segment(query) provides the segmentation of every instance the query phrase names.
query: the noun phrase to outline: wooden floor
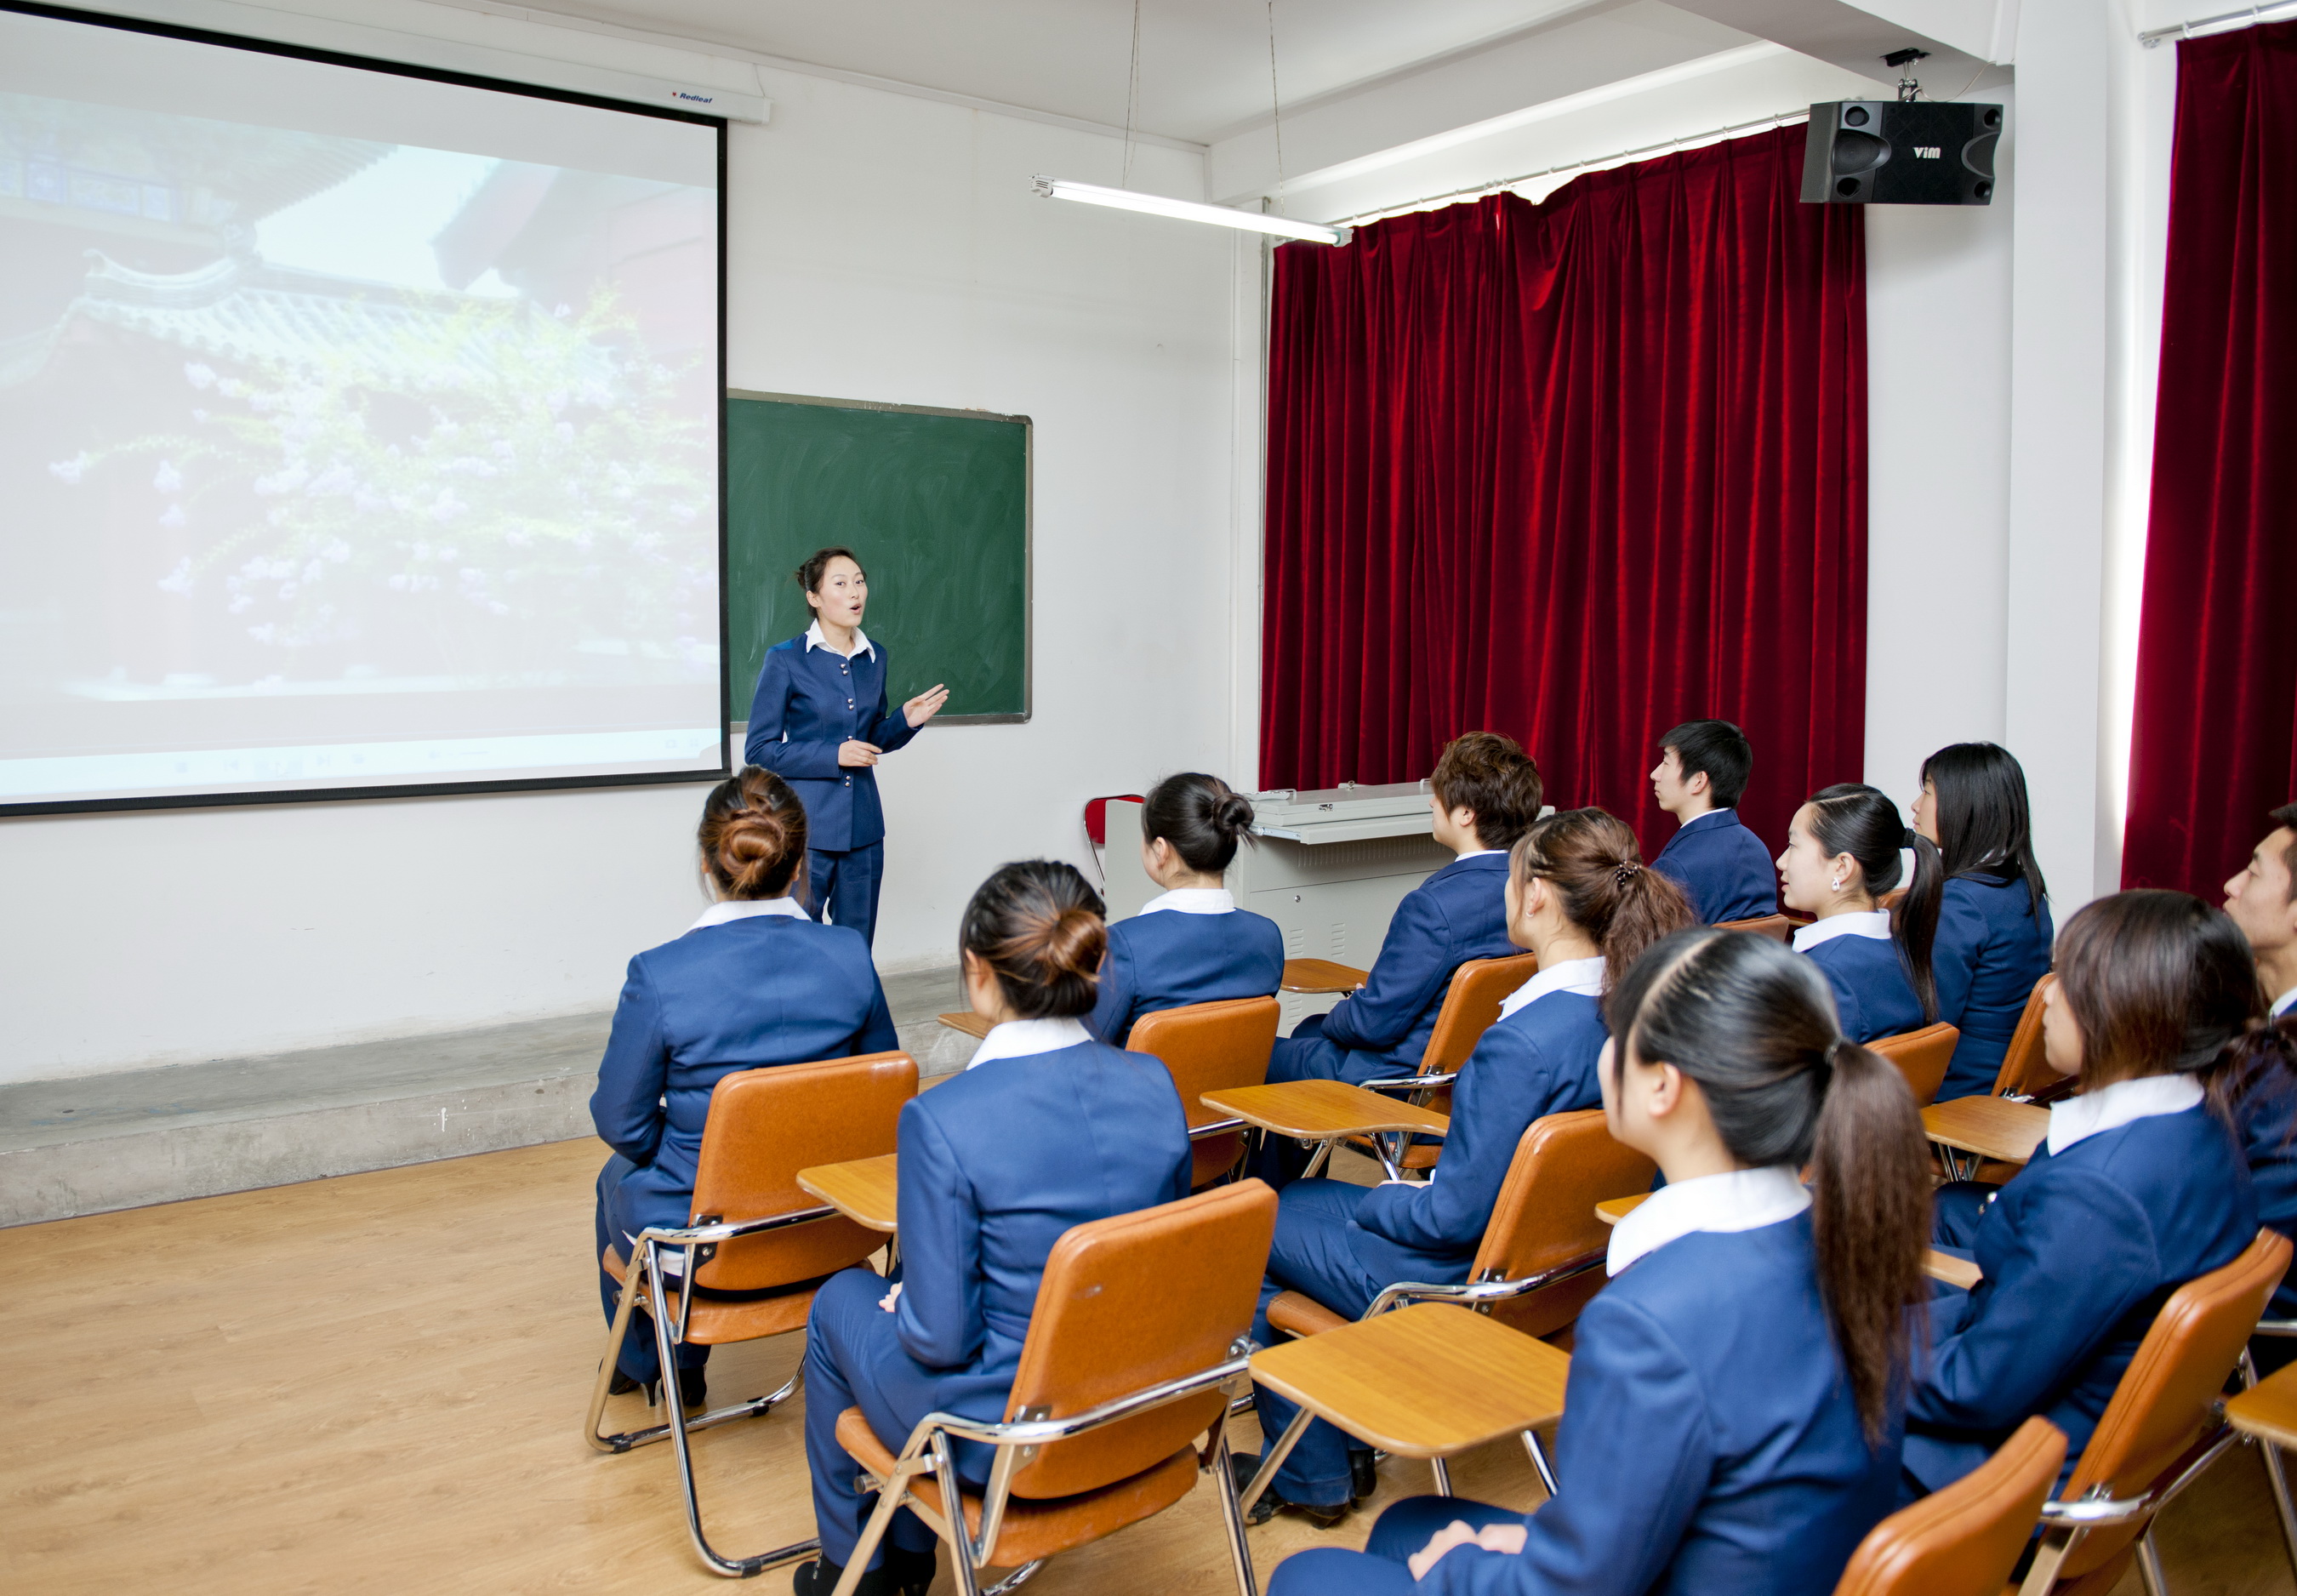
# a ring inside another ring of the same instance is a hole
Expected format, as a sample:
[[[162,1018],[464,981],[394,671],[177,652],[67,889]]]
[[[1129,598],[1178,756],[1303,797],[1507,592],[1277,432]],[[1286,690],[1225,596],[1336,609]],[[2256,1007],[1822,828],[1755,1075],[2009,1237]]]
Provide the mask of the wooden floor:
[[[727,1590],[688,1548],[666,1447],[613,1458],[591,1452],[579,1432],[603,1337],[589,1254],[591,1186],[605,1150],[585,1140],[0,1231],[0,1366],[13,1369],[15,1416],[0,1463],[0,1591],[51,1593],[163,1589],[172,1592],[663,1592]],[[2254,1455],[2242,1451],[2171,1508],[2161,1532],[2178,1596],[2285,1592],[2293,1588]],[[696,1437],[704,1510],[720,1550],[748,1553],[812,1533],[796,1403],[772,1416]],[[1166,1515],[1045,1567],[1032,1592],[1223,1592],[1233,1591],[1214,1499],[1201,1488]],[[1360,1544],[1379,1504],[1427,1489],[1422,1468],[1391,1460],[1378,1499],[1329,1534],[1285,1514],[1252,1534],[1260,1577],[1296,1547]],[[1519,1447],[1497,1446],[1454,1463],[1461,1493],[1529,1508],[1540,1493]],[[710,1369],[715,1401],[779,1385],[800,1352],[794,1338],[719,1352]],[[610,1422],[639,1422],[643,1403],[633,1395],[610,1407]],[[776,1570],[749,1589],[786,1591],[788,1573]]]

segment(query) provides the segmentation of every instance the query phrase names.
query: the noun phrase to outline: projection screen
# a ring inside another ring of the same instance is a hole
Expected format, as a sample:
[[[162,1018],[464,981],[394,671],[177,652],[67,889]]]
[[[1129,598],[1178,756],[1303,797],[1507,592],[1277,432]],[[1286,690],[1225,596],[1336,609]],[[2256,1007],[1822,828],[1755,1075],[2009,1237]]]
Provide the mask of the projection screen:
[[[720,433],[723,126],[713,120],[86,19],[0,10],[0,814],[693,778],[725,769]]]

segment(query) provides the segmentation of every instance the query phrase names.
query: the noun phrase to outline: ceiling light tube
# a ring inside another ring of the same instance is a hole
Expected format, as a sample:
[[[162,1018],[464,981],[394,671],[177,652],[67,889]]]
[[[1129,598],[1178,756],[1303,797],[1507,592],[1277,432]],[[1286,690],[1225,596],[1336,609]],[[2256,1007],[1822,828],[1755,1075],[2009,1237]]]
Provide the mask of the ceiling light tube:
[[[1225,226],[1330,245],[1346,244],[1351,235],[1351,229],[1291,219],[1288,218],[1075,182],[1039,175],[1033,178],[1034,190],[1039,195]]]

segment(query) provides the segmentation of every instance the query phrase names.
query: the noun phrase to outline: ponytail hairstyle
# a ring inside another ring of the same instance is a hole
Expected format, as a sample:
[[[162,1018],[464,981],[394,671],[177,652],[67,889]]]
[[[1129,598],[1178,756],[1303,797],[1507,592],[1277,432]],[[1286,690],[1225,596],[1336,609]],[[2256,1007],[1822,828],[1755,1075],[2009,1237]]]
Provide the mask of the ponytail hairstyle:
[[[1447,810],[1467,807],[1476,815],[1476,831],[1485,848],[1508,850],[1538,817],[1544,802],[1543,779],[1535,762],[1515,740],[1502,734],[1477,730],[1461,735],[1445,745],[1428,779],[1428,787]]]
[[[1674,881],[1642,864],[1634,834],[1625,823],[1601,809],[1589,807],[1561,812],[1535,822],[1511,851],[1511,868],[1519,889],[1533,877],[1546,881],[1555,890],[1563,916],[1596,942],[1606,960],[1605,987],[1615,990],[1644,951],[1659,939],[1699,923],[1687,898]]]
[[[977,890],[965,909],[959,930],[959,949],[984,963],[994,973],[1009,1004],[1020,1018],[1073,1017],[1091,1012],[1096,999],[1096,979],[1107,942],[1104,904],[1074,868],[1065,862],[1033,859],[1000,866]]]
[[[1699,1085],[1725,1148],[1743,1165],[1813,1169],[1816,1274],[1868,1444],[1878,1444],[1911,1378],[1914,1349],[1927,1340],[1919,1320],[1930,1293],[1922,1268],[1930,1227],[1931,1166],[1919,1112],[1903,1075],[1883,1057],[1842,1036],[1824,973],[1774,940],[1704,927],[1675,933],[1649,950],[1606,999],[1606,1017],[1614,1040],[1614,1091],[1626,1059],[1670,1064]]]
[[[1939,847],[1947,877],[1985,873],[2005,882],[2023,877],[2029,890],[2029,915],[2038,917],[2047,889],[2032,845],[2028,788],[2021,763],[2005,750],[1989,742],[1955,744],[1939,750],[1923,762],[1919,780],[1933,789]]]
[[[1141,818],[1144,840],[1165,839],[1190,868],[1201,874],[1223,874],[1233,860],[1240,843],[1249,836],[1254,817],[1253,804],[1215,777],[1198,772],[1185,772],[1160,780],[1147,795]]]
[[[735,900],[763,900],[785,896],[806,856],[808,831],[807,815],[794,793],[778,775],[754,766],[746,766],[709,792],[696,839],[711,876],[725,897]]]
[[[2241,1097],[2270,1070],[2297,1065],[2297,1025],[2269,1019],[2248,942],[2229,915],[2184,893],[2136,889],[2094,901],[2071,917],[2059,941],[2055,965],[2062,995],[2083,1036],[2081,1080],[2086,1090],[2148,1075],[2187,1074],[2201,1081],[2213,1107],[2228,1115]]]
[[[1937,1022],[1938,1004],[1931,958],[1942,899],[1944,871],[1937,845],[1903,824],[1896,803],[1871,785],[1842,783],[1825,787],[1809,801],[1814,811],[1812,832],[1829,858],[1848,853],[1859,864],[1866,891],[1878,900],[1897,886],[1901,874],[1900,850],[1911,849],[1916,857],[1914,877],[1905,897],[1891,912],[1892,936],[1921,1006],[1925,1025]]]

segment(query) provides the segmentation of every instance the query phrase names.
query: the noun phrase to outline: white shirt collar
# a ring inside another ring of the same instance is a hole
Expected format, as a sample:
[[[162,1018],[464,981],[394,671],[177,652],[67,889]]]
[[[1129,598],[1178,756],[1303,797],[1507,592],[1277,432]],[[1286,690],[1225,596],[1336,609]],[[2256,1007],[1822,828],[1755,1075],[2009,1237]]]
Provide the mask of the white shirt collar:
[[[2272,1004],[2270,1012],[2273,1016],[2277,1017],[2288,1013],[2297,1006],[2297,988],[2293,988],[2283,994]]]
[[[1716,808],[1704,812],[1681,824],[1679,830],[1687,830],[1700,824],[1727,817],[1735,818],[1735,808]]]
[[[832,653],[837,652],[827,643],[818,618],[809,628],[805,635],[806,649],[810,650],[818,647]],[[843,656],[850,658],[854,655],[868,654],[874,658],[874,646],[862,630],[857,626],[853,632],[855,646],[853,655]]]
[[[2177,1074],[2122,1081],[2051,1105],[2047,1145],[2054,1156],[2091,1136],[2130,1123],[2141,1118],[2184,1112],[2198,1106],[2205,1099],[2202,1086],[2191,1074]]]
[[[1793,1167],[1778,1165],[1700,1177],[1668,1184],[1626,1214],[1613,1229],[1609,1245],[1606,1272],[1615,1277],[1635,1262],[1675,1239],[1693,1232],[1738,1233],[1789,1220],[1809,1207],[1812,1198]]]
[[[1850,912],[1831,917],[1798,929],[1793,933],[1792,944],[1795,950],[1803,951],[1839,937],[1853,935],[1887,942],[1891,939],[1890,917],[1888,910]]]
[[[1236,908],[1232,894],[1225,888],[1181,888],[1169,891],[1146,903],[1138,912],[1145,914],[1166,910],[1196,915],[1218,915],[1234,912]]]
[[[810,921],[811,917],[790,895],[767,900],[728,900],[712,904],[687,928],[691,931],[759,916],[783,916]]]
[[[967,1070],[993,1060],[1025,1057],[1061,1049],[1092,1040],[1083,1023],[1073,1017],[1011,1020],[993,1026],[967,1065]]]
[[[1454,863],[1478,858],[1493,856],[1505,856],[1507,850],[1486,848],[1462,852],[1456,855]]]
[[[1544,996],[1559,991],[1594,997],[1601,996],[1606,960],[1600,957],[1562,961],[1544,967],[1501,1002],[1499,1017],[1504,1019]]]

